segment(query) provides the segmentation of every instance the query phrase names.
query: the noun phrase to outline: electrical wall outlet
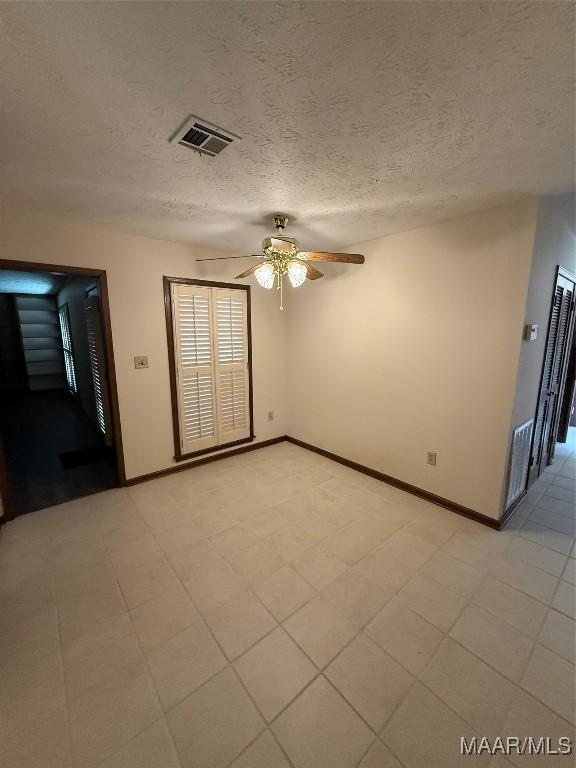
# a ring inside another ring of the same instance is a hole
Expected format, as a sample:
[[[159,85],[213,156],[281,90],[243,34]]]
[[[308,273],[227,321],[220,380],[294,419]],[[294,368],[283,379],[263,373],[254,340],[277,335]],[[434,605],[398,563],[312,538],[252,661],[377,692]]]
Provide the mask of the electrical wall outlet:
[[[273,421],[274,419],[274,413],[273,411],[269,411],[268,414],[268,421]]]
[[[135,356],[134,359],[134,365],[135,369],[142,369],[147,368],[149,367],[148,358],[147,356]]]
[[[427,453],[427,464],[432,466],[436,466],[437,462],[437,456],[436,452],[432,452],[430,451],[428,452]]]

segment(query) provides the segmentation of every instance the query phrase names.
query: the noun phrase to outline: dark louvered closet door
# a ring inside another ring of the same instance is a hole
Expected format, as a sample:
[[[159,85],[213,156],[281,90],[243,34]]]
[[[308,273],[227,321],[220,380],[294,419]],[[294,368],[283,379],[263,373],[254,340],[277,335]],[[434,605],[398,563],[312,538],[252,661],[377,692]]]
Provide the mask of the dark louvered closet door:
[[[559,316],[556,350],[553,369],[551,386],[553,394],[553,411],[548,426],[548,431],[543,442],[543,465],[549,464],[554,455],[555,447],[557,438],[559,418],[565,381],[565,377],[570,349],[574,307],[574,284],[566,280]]]
[[[572,329],[574,309],[574,293],[575,283],[559,269],[557,277],[549,321],[546,349],[543,364],[541,384],[536,416],[532,451],[530,481],[533,481],[550,462],[553,456],[558,425],[559,406],[562,397],[568,352]]]

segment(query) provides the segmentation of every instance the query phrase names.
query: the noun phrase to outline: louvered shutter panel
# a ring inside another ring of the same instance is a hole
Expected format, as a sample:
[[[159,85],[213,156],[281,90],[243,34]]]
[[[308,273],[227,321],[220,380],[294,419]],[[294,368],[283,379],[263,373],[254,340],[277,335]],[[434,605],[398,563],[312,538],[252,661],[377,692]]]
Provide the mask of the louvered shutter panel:
[[[183,284],[172,284],[172,294],[174,342],[177,382],[181,449],[183,454],[205,449],[216,445],[218,441],[216,417],[213,343],[212,294],[209,288]]]
[[[112,445],[112,433],[110,415],[110,406],[106,375],[106,364],[102,332],[100,311],[99,296],[95,294],[89,294],[85,300],[85,313],[89,355],[95,398],[97,424],[103,435],[107,445]]]
[[[548,428],[543,443],[544,449],[548,454],[552,451],[556,438],[557,419],[563,385],[563,374],[567,359],[569,337],[573,296],[570,283],[566,281],[558,313],[556,349],[550,380],[550,388],[552,395],[550,407],[554,409],[547,426]]]
[[[565,360],[566,349],[568,341],[568,327],[573,296],[572,291],[566,288],[563,293],[561,305],[559,311],[557,338],[557,350],[552,371],[551,386],[557,394],[560,387]]]
[[[564,290],[561,286],[557,286],[555,291],[550,321],[547,344],[545,354],[543,368],[541,389],[535,426],[533,442],[534,450],[533,457],[535,465],[540,463],[545,442],[544,435],[550,403],[548,394],[551,386],[554,364],[559,321]]]
[[[218,410],[218,425],[219,443],[224,444],[250,437],[249,394],[247,319],[247,299],[245,290],[215,289],[214,294],[215,343],[216,361],[215,369]]]
[[[65,366],[66,377],[69,390],[74,394],[78,394],[76,375],[69,318],[68,308],[67,304],[60,307],[58,311],[63,353]]]
[[[541,383],[536,416],[532,452],[530,481],[532,481],[553,458],[558,429],[560,410],[565,382],[565,374],[573,324],[575,281],[569,274],[562,274],[562,269],[558,268],[548,329],[548,333],[544,357]]]

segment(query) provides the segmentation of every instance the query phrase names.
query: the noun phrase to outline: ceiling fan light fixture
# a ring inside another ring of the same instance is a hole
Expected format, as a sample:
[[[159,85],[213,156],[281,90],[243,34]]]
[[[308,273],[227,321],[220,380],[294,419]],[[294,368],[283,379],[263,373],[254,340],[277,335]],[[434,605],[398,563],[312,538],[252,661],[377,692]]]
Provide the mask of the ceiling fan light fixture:
[[[289,279],[292,287],[297,288],[305,282],[307,275],[307,270],[305,266],[295,261],[291,261],[288,265],[287,270]]]
[[[311,262],[317,261],[350,264],[363,264],[366,258],[361,254],[309,251],[301,251],[297,239],[283,235],[288,220],[286,216],[279,214],[273,217],[277,232],[274,236],[266,238],[262,241],[262,250],[263,256],[253,256],[253,258],[264,259],[261,263],[257,262],[247,269],[236,275],[236,279],[244,279],[254,274],[260,286],[269,290],[273,288],[275,284],[280,296],[280,309],[283,309],[283,279],[287,275],[292,287],[296,288],[303,284],[305,280],[315,281],[324,276]],[[216,259],[210,258],[197,259],[197,261],[208,261],[235,258],[243,258],[239,256],[227,256]]]
[[[266,261],[255,270],[254,274],[260,286],[266,289],[272,289],[274,284],[275,275],[273,265]]]

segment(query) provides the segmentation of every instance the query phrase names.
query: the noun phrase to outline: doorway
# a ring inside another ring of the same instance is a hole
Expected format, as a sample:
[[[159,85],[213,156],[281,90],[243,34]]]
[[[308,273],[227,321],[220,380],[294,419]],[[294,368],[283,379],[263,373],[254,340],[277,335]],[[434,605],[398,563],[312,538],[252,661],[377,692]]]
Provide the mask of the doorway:
[[[0,512],[4,520],[122,485],[125,480],[109,314],[106,275],[105,271],[0,260]]]
[[[539,395],[535,420],[528,481],[528,486],[532,484],[546,467],[552,463],[561,426],[567,375],[572,344],[575,311],[576,277],[563,267],[558,267],[554,285],[542,371]]]

